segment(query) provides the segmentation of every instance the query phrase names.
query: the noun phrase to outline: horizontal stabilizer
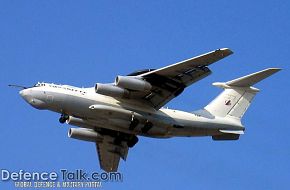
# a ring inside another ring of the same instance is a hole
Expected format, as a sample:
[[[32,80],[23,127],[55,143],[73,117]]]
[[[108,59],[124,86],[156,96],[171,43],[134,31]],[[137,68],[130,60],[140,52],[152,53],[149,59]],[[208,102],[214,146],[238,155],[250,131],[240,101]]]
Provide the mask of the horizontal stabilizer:
[[[237,134],[241,135],[244,134],[244,131],[240,130],[218,130],[221,132],[227,134]]]
[[[269,68],[264,70],[247,75],[227,82],[217,82],[212,84],[219,87],[224,88],[224,91],[216,98],[209,104],[205,107],[205,111],[206,110],[215,116],[223,117],[230,116],[236,118],[240,120],[250,105],[254,97],[258,91],[260,90],[251,86],[255,84],[268,77],[281,70],[282,69],[276,68]],[[220,131],[228,134],[241,134],[239,133],[235,133],[227,131]]]
[[[280,68],[269,68],[267,69],[241,77],[227,82],[225,84],[229,86],[245,87],[249,87],[268,77],[277,72],[281,70]]]

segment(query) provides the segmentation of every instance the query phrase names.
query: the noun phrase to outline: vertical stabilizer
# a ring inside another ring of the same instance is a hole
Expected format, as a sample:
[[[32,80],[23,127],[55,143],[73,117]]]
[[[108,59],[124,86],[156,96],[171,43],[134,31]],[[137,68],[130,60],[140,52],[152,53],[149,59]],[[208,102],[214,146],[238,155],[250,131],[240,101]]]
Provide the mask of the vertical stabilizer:
[[[218,86],[224,88],[224,91],[218,96],[209,104],[204,109],[216,116],[222,117],[231,116],[236,118],[241,119],[244,114],[250,105],[252,100],[256,94],[260,90],[251,86],[255,84],[264,79],[281,70],[277,68],[269,68],[264,70],[239,78],[223,83],[213,83],[213,85]]]

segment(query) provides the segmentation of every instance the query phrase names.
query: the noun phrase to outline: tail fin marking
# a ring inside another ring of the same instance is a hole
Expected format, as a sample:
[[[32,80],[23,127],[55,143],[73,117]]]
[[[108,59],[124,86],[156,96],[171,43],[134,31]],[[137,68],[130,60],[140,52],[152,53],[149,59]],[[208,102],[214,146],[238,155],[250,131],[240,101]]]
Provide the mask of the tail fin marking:
[[[251,86],[266,78],[277,72],[282,69],[274,68],[270,68],[242,77],[223,83],[213,83],[213,85],[218,86],[224,88],[224,91],[216,98],[209,104],[204,108],[215,116],[223,117],[230,116],[241,119],[244,114],[250,105],[252,100],[256,94],[260,90]]]

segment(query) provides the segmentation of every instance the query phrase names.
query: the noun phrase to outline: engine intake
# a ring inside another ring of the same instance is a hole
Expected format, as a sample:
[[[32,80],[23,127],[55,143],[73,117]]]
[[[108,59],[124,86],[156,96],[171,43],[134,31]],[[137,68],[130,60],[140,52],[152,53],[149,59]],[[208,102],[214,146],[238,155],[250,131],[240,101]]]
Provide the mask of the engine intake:
[[[105,84],[97,83],[95,86],[95,92],[103,95],[115,97],[128,97],[129,95],[129,91],[125,89],[118,86],[116,86],[112,84]]]
[[[117,76],[115,80],[115,85],[123,88],[132,90],[141,91],[150,91],[152,87],[152,85],[148,82],[139,78],[134,77],[130,76]]]
[[[80,129],[74,128],[70,128],[68,132],[68,137],[76,139],[81,140],[92,142],[99,142],[103,140],[103,136],[98,133],[95,131],[91,129],[87,129],[81,128]]]
[[[72,117],[74,116],[69,116],[69,117],[66,121],[67,124],[80,127],[87,128],[91,128],[91,127],[87,122],[80,118]]]

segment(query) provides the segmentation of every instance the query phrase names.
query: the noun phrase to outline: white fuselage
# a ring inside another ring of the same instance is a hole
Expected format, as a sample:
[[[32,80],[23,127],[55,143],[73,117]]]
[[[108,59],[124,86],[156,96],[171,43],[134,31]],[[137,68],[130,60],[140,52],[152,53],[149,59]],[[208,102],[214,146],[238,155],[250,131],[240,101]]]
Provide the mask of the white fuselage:
[[[118,98],[97,94],[93,88],[81,88],[65,85],[60,85],[44,83],[40,83],[31,88],[20,91],[21,96],[30,104],[37,109],[45,109],[60,113],[69,115],[68,124],[75,125],[86,128],[103,128],[118,131],[125,133],[153,137],[166,138],[176,136],[211,136],[220,134],[219,130],[245,130],[239,120],[232,118],[215,117],[203,110],[191,113],[182,111],[162,108],[158,110],[131,99]],[[129,130],[129,126],[131,121],[132,116],[137,118],[141,121],[134,130]],[[152,122],[153,126],[148,132],[143,133],[141,129],[144,125],[146,121]]]

